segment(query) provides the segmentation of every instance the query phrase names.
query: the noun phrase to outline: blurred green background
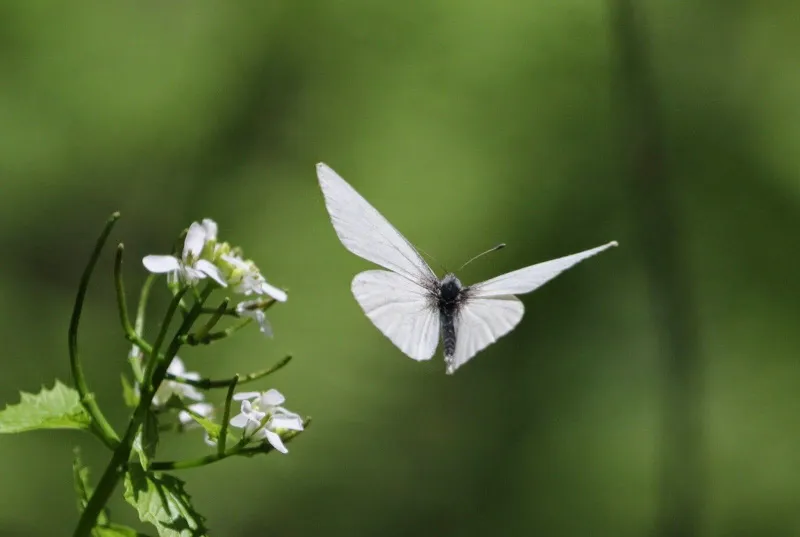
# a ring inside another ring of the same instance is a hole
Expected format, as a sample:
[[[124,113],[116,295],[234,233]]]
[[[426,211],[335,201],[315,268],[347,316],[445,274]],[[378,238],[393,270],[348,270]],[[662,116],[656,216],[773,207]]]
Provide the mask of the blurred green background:
[[[312,428],[290,445],[290,455],[228,461],[180,474],[214,535],[335,536],[372,535],[725,536],[800,535],[800,284],[796,233],[800,219],[800,5],[795,2],[641,2],[633,19],[625,19],[616,0],[541,2],[244,2],[240,3],[138,2],[58,4],[15,0],[0,4],[0,280],[0,404],[18,401],[18,390],[35,391],[56,377],[68,382],[67,326],[78,279],[103,222],[114,209],[123,213],[112,239],[126,243],[126,273],[131,302],[143,280],[142,255],[166,252],[181,229],[204,216],[216,219],[223,239],[242,245],[273,283],[289,289],[290,300],[270,311],[275,340],[248,329],[232,340],[180,354],[190,369],[215,377],[258,370],[290,352],[296,357],[289,367],[255,387],[281,389],[290,409],[315,417]],[[465,284],[617,239],[621,247],[585,262],[523,300],[528,308],[521,326],[448,378],[441,357],[420,365],[405,357],[371,325],[349,293],[352,275],[373,266],[346,252],[331,227],[313,170],[320,159],[335,168],[413,242],[451,269],[496,242],[510,245],[459,273]],[[0,536],[70,535],[77,518],[71,480],[71,446],[80,443],[97,479],[109,456],[89,435],[57,431],[0,437]],[[90,288],[79,338],[91,385],[117,429],[127,420],[118,385],[128,349],[115,316],[109,247]],[[207,453],[199,433],[166,441],[163,458]],[[134,521],[134,513],[116,496],[112,513],[121,523]],[[167,293],[159,286],[151,313],[159,315]]]

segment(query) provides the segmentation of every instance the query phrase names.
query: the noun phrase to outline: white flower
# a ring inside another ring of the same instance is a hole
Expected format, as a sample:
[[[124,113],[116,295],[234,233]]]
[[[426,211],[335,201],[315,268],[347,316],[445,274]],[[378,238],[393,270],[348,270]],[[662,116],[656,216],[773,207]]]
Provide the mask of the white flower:
[[[262,308],[265,303],[261,300],[250,300],[238,303],[236,307],[236,312],[239,317],[247,317],[252,318],[258,323],[260,331],[265,335],[269,337],[273,336],[272,328]]]
[[[157,406],[165,404],[170,398],[173,395],[182,399],[189,399],[197,401],[203,401],[204,395],[193,386],[175,381],[165,380],[160,385],[153,399],[153,405]],[[191,380],[198,380],[201,378],[199,373],[195,372],[186,371],[185,366],[181,359],[175,356],[169,366],[167,372],[172,375]]]
[[[225,288],[227,284],[220,271],[212,262],[200,257],[206,242],[210,238],[215,238],[216,230],[216,225],[213,221],[206,219],[202,225],[194,221],[189,228],[185,240],[181,259],[168,255],[148,255],[143,258],[143,264],[151,273],[166,273],[173,278],[178,277],[191,286],[203,278],[210,277]]]
[[[288,450],[281,439],[278,431],[283,430],[303,431],[302,417],[280,406],[286,400],[278,390],[271,389],[266,392],[245,392],[233,395],[235,400],[242,400],[241,413],[229,420],[231,426],[243,429],[243,436],[250,441],[256,442],[266,440],[278,451],[285,454]]]
[[[218,226],[216,222],[208,218],[204,218],[201,222],[201,224],[205,231],[205,237],[207,241],[216,241],[217,239]]]
[[[268,295],[280,302],[285,302],[288,298],[286,292],[276,287],[269,284],[252,261],[245,261],[240,256],[229,254],[223,254],[220,258],[231,266],[231,274],[228,280],[235,292],[246,295],[255,294],[264,295]]]

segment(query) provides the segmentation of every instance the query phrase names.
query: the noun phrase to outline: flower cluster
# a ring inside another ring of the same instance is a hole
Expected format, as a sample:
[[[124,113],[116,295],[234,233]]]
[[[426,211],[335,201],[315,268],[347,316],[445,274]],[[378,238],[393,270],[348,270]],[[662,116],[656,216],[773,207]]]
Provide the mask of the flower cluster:
[[[266,440],[273,448],[284,454],[288,452],[279,434],[289,431],[303,431],[303,421],[301,416],[288,410],[282,406],[286,398],[279,391],[272,389],[265,392],[243,392],[234,395],[232,399],[241,401],[241,412],[230,420],[230,426],[242,429],[242,439],[248,443],[261,443]]]
[[[218,227],[215,221],[205,218],[201,223],[193,222],[187,231],[181,257],[169,255],[148,255],[143,258],[143,264],[151,273],[162,274],[166,273],[170,283],[179,282],[192,287],[208,277],[223,287],[230,287],[233,292],[247,296],[256,295],[257,298],[245,300],[236,305],[236,314],[241,317],[250,317],[257,322],[262,333],[271,336],[272,331],[263,310],[273,301],[284,302],[288,299],[286,292],[268,283],[254,262],[243,257],[241,249],[233,247],[226,242],[219,242],[217,238]]]
[[[288,298],[286,292],[268,283],[254,262],[243,257],[241,250],[217,239],[218,226],[212,219],[204,219],[200,222],[193,222],[187,230],[180,257],[172,255],[148,255],[141,260],[146,269],[155,274],[166,274],[168,285],[196,286],[203,280],[210,280],[222,287],[249,298],[239,302],[234,310],[237,317],[252,318],[257,322],[262,333],[273,335],[264,310],[274,302],[285,302]],[[274,388],[264,392],[245,392],[232,395],[232,400],[241,401],[241,412],[228,421],[229,426],[240,430],[239,439],[236,449],[267,443],[280,453],[289,453],[280,436],[293,431],[303,431],[303,417],[282,407],[285,397]],[[158,387],[152,399],[152,407],[157,410],[178,409],[177,419],[180,430],[201,427],[206,428],[205,442],[211,446],[217,446],[217,431],[205,420],[213,420],[215,408],[205,400],[205,394],[197,388],[202,376],[197,372],[187,370],[183,361],[176,355],[167,368],[167,376]],[[141,368],[143,357],[142,349],[134,344],[128,356]],[[138,395],[140,388],[137,383],[134,387]]]

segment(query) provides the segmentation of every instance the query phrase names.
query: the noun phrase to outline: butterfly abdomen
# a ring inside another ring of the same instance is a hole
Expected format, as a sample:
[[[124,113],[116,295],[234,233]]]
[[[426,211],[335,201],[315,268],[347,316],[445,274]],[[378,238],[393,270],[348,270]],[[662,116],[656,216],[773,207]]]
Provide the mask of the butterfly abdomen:
[[[455,352],[457,340],[456,336],[455,323],[458,313],[459,307],[463,299],[463,288],[459,280],[453,274],[449,274],[444,277],[440,283],[438,291],[438,301],[437,305],[439,310],[441,322],[441,331],[445,357],[448,358],[453,356]]]
[[[454,319],[454,312],[442,312],[441,314],[441,331],[445,357],[449,358],[454,355],[456,346],[456,337]]]

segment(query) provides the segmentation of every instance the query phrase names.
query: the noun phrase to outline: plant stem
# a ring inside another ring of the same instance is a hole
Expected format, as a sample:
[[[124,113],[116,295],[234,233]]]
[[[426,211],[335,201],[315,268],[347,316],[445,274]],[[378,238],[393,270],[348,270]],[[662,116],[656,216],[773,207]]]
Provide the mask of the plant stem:
[[[145,352],[150,356],[152,349],[143,339],[145,312],[150,290],[155,278],[155,274],[150,274],[146,279],[141,290],[136,316],[132,333],[126,332],[125,336],[134,346],[129,356],[129,362],[136,380],[141,385],[143,381],[143,353]]]
[[[117,434],[105,418],[88,387],[82,368],[78,351],[77,335],[84,301],[90,279],[104,245],[114,225],[120,216],[120,212],[115,212],[108,219],[102,232],[97,241],[88,263],[82,275],[70,322],[68,334],[68,346],[71,372],[82,404],[91,417],[93,433],[110,449],[116,449],[120,442]]]
[[[230,300],[226,297],[213,312],[208,320],[196,333],[189,335],[188,339],[190,344],[196,344],[193,342],[199,342],[204,340],[219,321],[227,309]]]
[[[227,438],[227,434],[229,425],[230,411],[235,388],[239,380],[239,376],[235,374],[227,392],[225,402],[222,422],[218,442],[218,447],[217,454],[222,455],[225,450]]]
[[[169,374],[165,375],[167,379],[184,384],[190,385],[201,389],[228,388],[235,380],[239,385],[259,379],[269,375],[277,371],[287,365],[292,358],[292,355],[287,355],[278,362],[269,368],[243,376],[237,375],[229,379],[221,379],[215,380],[204,378],[195,380]]]
[[[249,456],[268,453],[275,449],[268,443],[264,443],[256,446],[246,447],[241,445],[237,445],[222,453],[218,453],[212,454],[198,458],[182,461],[155,461],[150,466],[150,470],[155,471],[160,471],[177,470],[195,468],[205,466],[228,458],[236,455]],[[284,443],[288,443],[304,431],[289,431],[281,437]],[[303,422],[303,426],[305,431],[310,426],[312,419],[308,417]]]
[[[114,271],[115,287],[117,299],[119,316],[124,332],[127,334],[135,333],[129,318],[127,308],[127,304],[123,281],[122,268],[124,245],[119,242],[115,256]]]
[[[78,522],[72,537],[88,537],[95,525],[99,514],[105,506],[123,474],[132,449],[132,445],[139,427],[145,418],[157,390],[166,375],[167,368],[179,349],[183,335],[188,333],[192,325],[199,315],[203,303],[213,290],[213,285],[207,285],[199,299],[188,313],[174,336],[162,360],[158,360],[158,355],[154,350],[144,375],[145,382],[142,387],[142,392],[139,403],[133,413],[122,441],[116,448],[112,457]],[[184,292],[179,292],[174,297],[168,309],[169,314],[165,319],[156,345],[160,345],[167,327],[177,309]]]
[[[614,0],[616,31],[621,62],[620,78],[628,129],[623,136],[630,160],[630,189],[633,194],[631,206],[638,210],[634,217],[644,271],[649,288],[662,365],[663,393],[661,456],[660,494],[655,535],[663,537],[692,537],[701,534],[704,506],[703,467],[703,372],[695,306],[685,260],[681,256],[681,231],[678,218],[680,207],[675,204],[676,189],[667,169],[667,160],[658,108],[658,101],[648,60],[647,40],[640,17],[643,5],[629,0]]]
[[[149,293],[153,283],[155,280],[155,274],[150,274],[146,279],[141,289],[135,322],[134,326],[134,330],[137,336],[142,337],[143,335],[144,323],[146,306],[149,298]]]

